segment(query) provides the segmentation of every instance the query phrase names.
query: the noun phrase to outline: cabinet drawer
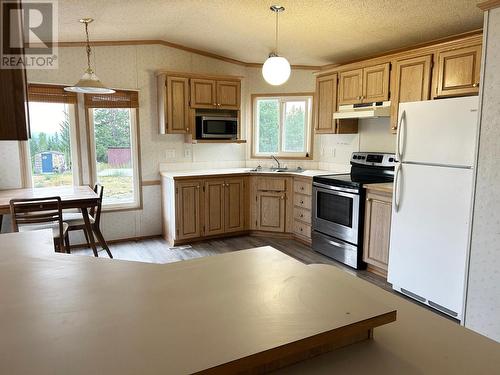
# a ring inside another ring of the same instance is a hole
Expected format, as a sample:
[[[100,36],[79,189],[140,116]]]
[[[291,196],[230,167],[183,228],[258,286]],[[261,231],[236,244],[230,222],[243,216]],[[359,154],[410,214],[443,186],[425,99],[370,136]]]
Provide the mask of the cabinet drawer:
[[[266,177],[262,178],[257,179],[257,190],[260,191],[285,191],[286,189],[286,180],[282,178],[273,178]]]
[[[296,220],[294,222],[294,234],[308,238],[311,238],[311,226],[309,225]]]
[[[296,194],[298,193],[294,194],[294,205],[298,207],[308,209],[310,210],[312,206],[312,197],[307,195],[301,194]]]
[[[304,222],[310,225],[312,216],[311,211],[303,208],[295,207],[294,208],[294,219],[297,220]]]
[[[308,180],[299,180],[295,179],[294,182],[294,191],[298,193],[309,195],[313,194],[312,193],[312,181]]]

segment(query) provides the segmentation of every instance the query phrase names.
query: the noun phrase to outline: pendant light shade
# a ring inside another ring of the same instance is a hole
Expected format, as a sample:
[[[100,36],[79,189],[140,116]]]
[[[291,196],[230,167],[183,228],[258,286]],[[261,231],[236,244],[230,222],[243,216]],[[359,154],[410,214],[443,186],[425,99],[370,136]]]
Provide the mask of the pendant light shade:
[[[291,68],[289,63],[286,58],[277,56],[270,56],[266,61],[263,66],[262,71],[263,76],[266,82],[272,85],[281,85],[285,83],[289,79],[291,72]]]
[[[106,87],[99,79],[91,67],[90,60],[91,52],[90,41],[89,43],[88,24],[94,21],[92,18],[86,18],[81,20],[78,22],[85,24],[86,40],[87,68],[85,72],[79,81],[73,86],[69,87],[65,87],[66,92],[67,91],[79,93],[98,94],[110,94],[115,93],[115,90]]]
[[[283,6],[274,5],[269,8],[276,14],[276,36],[275,34],[276,42],[275,51],[270,54],[268,58],[263,65],[262,72],[263,77],[268,84],[275,85],[280,85],[285,83],[289,79],[291,72],[291,68],[289,63],[287,59],[283,57],[278,56],[278,46],[279,18],[279,13],[284,11],[285,9]]]

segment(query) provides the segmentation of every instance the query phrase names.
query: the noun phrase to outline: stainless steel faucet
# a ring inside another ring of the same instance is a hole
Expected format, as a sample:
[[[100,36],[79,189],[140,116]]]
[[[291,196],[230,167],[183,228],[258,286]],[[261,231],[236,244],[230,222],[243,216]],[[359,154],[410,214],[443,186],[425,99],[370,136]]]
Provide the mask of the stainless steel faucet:
[[[281,167],[281,165],[278,159],[273,155],[271,155],[271,158],[275,160],[277,164],[277,169],[280,169]]]

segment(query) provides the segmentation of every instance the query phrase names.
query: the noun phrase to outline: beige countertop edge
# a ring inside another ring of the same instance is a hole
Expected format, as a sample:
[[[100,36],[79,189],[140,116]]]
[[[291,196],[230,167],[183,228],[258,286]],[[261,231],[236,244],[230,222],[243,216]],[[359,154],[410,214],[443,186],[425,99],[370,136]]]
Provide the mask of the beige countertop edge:
[[[253,172],[249,170],[252,168],[242,168],[240,169],[224,169],[204,170],[182,171],[175,171],[169,172],[161,171],[160,173],[161,177],[170,178],[177,180],[180,179],[187,179],[209,177],[238,176],[266,176],[299,177],[311,179],[315,176],[319,175],[338,174],[346,173],[339,171],[315,170],[306,170],[302,173],[286,172]]]
[[[393,183],[375,183],[373,184],[368,184],[364,185],[367,190],[384,192],[393,194]]]

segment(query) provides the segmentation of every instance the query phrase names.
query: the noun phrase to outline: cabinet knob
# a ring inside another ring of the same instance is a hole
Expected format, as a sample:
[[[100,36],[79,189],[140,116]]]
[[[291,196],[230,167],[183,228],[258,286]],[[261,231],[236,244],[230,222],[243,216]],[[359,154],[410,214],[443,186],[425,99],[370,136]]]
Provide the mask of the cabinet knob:
[[[213,106],[217,106],[217,103],[213,103]]]
[[[303,200],[301,200],[300,203],[303,204],[304,204]]]
[[[357,100],[361,100],[362,98],[363,97],[359,96],[358,95]]]
[[[300,214],[300,217],[303,218],[305,216],[302,214]]]
[[[301,185],[300,190],[302,190],[303,192],[304,188],[303,185],[302,187]]]
[[[191,130],[188,128],[186,128],[186,131],[189,132]]]
[[[283,196],[280,197],[282,201],[284,198],[284,196]]]
[[[475,83],[471,86],[474,87],[479,87],[479,83]]]
[[[198,185],[197,184],[196,189],[199,189],[201,187]]]
[[[301,233],[303,230],[302,226],[300,229]]]

